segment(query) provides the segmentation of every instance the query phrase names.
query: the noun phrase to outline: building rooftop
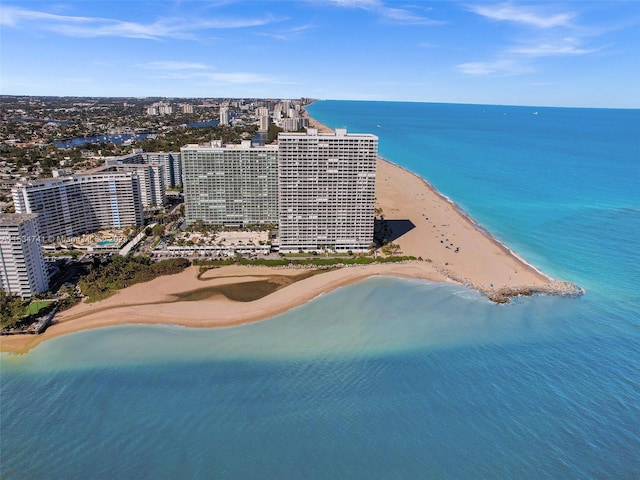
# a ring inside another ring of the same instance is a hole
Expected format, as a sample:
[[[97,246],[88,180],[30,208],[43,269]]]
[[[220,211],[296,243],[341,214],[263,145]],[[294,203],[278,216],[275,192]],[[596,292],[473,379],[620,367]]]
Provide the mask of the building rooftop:
[[[104,177],[107,178],[115,176],[129,176],[133,175],[133,172],[123,171],[105,171],[105,167],[102,166],[76,174],[33,180],[20,181],[15,184],[16,187],[25,186],[36,186],[45,185],[51,183],[67,183],[74,180],[82,180],[94,178],[100,178]]]
[[[182,147],[181,150],[209,150],[214,149],[235,150],[257,149],[278,150],[278,145],[253,145],[250,140],[243,141],[241,144],[225,144],[219,141],[215,140],[214,141],[197,144],[188,144]]]
[[[334,131],[336,132],[320,132],[316,129],[312,128],[308,128],[306,132],[280,132],[278,136],[301,137],[306,137],[310,136],[317,137],[322,137],[339,138],[341,137],[354,138],[358,137],[363,138],[372,138],[377,139],[378,137],[372,134],[368,133],[348,133],[346,128],[341,129],[339,128]]]

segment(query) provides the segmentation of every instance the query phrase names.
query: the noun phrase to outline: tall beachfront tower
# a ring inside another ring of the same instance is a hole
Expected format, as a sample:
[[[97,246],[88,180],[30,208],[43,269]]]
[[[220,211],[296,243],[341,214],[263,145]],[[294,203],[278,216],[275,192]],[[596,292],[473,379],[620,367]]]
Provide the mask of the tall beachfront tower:
[[[308,129],[306,133],[280,133],[278,137],[279,147],[279,226],[280,248],[283,252],[324,250],[341,251],[364,251],[369,249],[373,240],[376,166],[378,138],[371,134],[348,134],[346,129],[338,129],[333,133],[320,133],[315,129]]]
[[[206,224],[225,226],[242,226],[262,224],[277,225],[278,215],[277,203],[278,199],[278,149],[277,145],[255,146],[248,140],[238,145],[234,144],[227,145],[215,140],[207,143],[187,145],[181,148],[186,218],[188,225],[200,220]]]
[[[45,243],[54,241],[65,242],[78,235],[109,228],[122,228],[143,225],[144,216],[139,177],[134,172],[103,172],[42,180],[38,181],[17,183],[12,190],[15,209],[17,213],[39,213],[39,229]]]
[[[0,288],[10,294],[17,295],[23,298],[28,298],[37,293],[44,292],[48,289],[49,281],[48,272],[45,261],[38,227],[37,214],[0,214]]]

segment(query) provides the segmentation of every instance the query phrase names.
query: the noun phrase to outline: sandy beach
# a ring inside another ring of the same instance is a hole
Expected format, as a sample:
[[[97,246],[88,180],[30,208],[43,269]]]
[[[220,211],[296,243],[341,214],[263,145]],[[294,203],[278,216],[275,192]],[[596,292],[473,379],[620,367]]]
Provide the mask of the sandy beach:
[[[302,269],[241,266],[227,266],[209,270],[198,278],[199,267],[191,267],[179,274],[158,278],[149,282],[128,287],[109,298],[92,304],[82,303],[56,316],[56,323],[40,335],[0,336],[0,351],[24,352],[45,340],[80,330],[123,324],[174,324],[192,327],[210,327],[234,325],[268,318],[305,303],[322,294],[372,276],[388,276],[464,284],[486,294],[495,301],[502,301],[510,296],[537,292],[576,294],[575,286],[554,280],[535,269],[494,239],[455,205],[420,177],[383,159],[379,159],[377,165],[376,187],[377,207],[381,209],[390,239],[399,246],[399,254],[415,256],[421,260],[398,264],[380,264],[346,267],[299,279]],[[218,286],[245,283],[250,289],[253,282],[266,282],[277,286],[273,293],[249,302],[235,301],[215,291]],[[327,127],[310,118],[311,127],[327,131]]]

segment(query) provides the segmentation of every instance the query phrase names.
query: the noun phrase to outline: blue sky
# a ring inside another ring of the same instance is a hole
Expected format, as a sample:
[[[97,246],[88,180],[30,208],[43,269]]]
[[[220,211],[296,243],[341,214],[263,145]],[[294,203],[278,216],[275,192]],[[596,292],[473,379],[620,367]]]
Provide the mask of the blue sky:
[[[22,1],[0,0],[0,94],[104,96],[259,97],[384,100],[525,105],[640,108],[640,1],[568,1],[564,2],[379,0],[129,1]]]

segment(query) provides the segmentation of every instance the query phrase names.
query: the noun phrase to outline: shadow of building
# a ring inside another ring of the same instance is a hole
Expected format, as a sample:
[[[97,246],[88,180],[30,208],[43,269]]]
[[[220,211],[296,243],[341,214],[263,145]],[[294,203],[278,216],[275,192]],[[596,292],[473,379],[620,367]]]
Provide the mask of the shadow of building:
[[[394,241],[413,229],[416,227],[411,220],[405,219],[398,219],[394,220],[386,219],[376,219],[374,221],[374,241],[378,247]]]

